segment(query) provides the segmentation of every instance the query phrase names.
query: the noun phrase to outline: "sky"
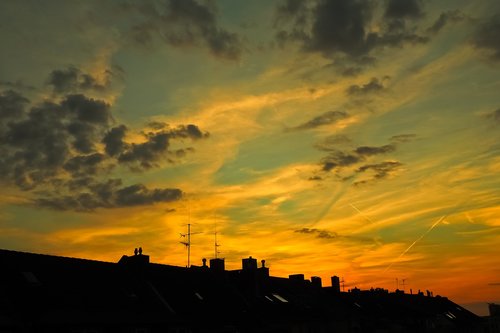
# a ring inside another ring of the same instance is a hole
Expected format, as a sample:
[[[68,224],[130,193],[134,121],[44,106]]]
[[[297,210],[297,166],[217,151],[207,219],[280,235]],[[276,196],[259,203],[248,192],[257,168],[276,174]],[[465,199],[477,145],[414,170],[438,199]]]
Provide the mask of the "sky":
[[[227,269],[240,269],[242,258],[250,256],[264,260],[274,276],[300,273],[322,277],[325,286],[334,274],[344,279],[346,290],[356,287],[431,291],[484,312],[487,302],[500,302],[500,2],[494,0],[329,0],[247,1],[241,0],[47,1],[9,0],[0,2],[0,248],[116,262],[140,245],[154,262],[186,266],[187,254],[182,235],[192,225],[191,263],[201,265],[201,258],[225,257]]]

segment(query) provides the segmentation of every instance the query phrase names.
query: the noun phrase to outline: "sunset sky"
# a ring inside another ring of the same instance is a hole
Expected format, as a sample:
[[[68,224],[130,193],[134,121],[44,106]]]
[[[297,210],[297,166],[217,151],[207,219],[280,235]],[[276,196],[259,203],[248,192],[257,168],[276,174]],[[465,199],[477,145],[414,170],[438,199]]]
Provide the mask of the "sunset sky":
[[[240,268],[242,257],[265,258],[273,276],[285,276],[296,273],[321,276],[327,286],[333,274],[345,278],[345,289],[379,287],[394,290],[404,278],[406,291],[431,290],[460,304],[500,302],[500,6],[499,0],[380,0],[247,1],[243,0],[85,1],[6,1],[0,2],[0,248],[116,262],[141,245],[153,262],[186,266],[186,249],[180,242],[189,222],[192,226],[191,263],[214,257],[214,231],[228,269]]]

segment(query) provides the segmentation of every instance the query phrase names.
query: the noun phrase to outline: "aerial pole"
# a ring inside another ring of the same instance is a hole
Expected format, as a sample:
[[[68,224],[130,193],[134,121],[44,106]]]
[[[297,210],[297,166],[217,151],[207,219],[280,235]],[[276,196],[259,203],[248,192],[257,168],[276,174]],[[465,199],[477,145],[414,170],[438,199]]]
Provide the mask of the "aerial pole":
[[[202,233],[200,232],[191,233],[191,225],[189,222],[187,225],[187,233],[185,234],[181,234],[181,237],[186,237],[186,241],[184,242],[181,241],[180,243],[184,244],[186,246],[187,250],[187,266],[189,269],[190,265],[190,257],[191,239],[191,235],[198,234]]]
[[[217,260],[218,256],[219,253],[218,248],[220,245],[219,243],[218,245],[217,238],[217,231],[215,228],[214,237],[214,256]]]

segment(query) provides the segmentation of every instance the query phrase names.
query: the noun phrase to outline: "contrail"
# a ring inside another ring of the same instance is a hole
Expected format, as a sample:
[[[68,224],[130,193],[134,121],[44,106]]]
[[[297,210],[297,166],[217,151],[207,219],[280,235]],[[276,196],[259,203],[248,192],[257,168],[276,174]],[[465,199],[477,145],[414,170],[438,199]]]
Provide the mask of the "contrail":
[[[350,206],[354,209],[364,218],[369,222],[372,223],[374,223],[373,220],[372,220],[362,212],[355,206],[353,205],[355,204],[349,203]]]
[[[394,260],[393,260],[387,268],[383,271],[384,273],[391,268],[394,263],[395,263],[402,257],[417,243],[421,240],[433,229],[447,216],[445,215],[439,219],[423,234],[416,240],[404,251]]]

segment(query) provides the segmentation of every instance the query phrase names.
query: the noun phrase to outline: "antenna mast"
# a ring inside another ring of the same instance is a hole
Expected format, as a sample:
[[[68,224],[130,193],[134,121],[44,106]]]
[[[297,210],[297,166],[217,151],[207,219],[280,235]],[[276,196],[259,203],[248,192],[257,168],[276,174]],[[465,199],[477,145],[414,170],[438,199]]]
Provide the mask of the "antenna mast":
[[[215,229],[214,236],[214,254],[216,259],[218,258],[218,254],[219,254],[218,248],[220,245],[219,243],[218,245],[217,238],[217,232]]]
[[[202,233],[200,232],[191,233],[191,225],[189,222],[187,225],[187,233],[185,234],[181,234],[181,237],[186,237],[186,241],[184,242],[181,241],[180,243],[185,245],[187,249],[187,266],[189,269],[190,265],[190,257],[191,239],[191,235],[198,234]]]

